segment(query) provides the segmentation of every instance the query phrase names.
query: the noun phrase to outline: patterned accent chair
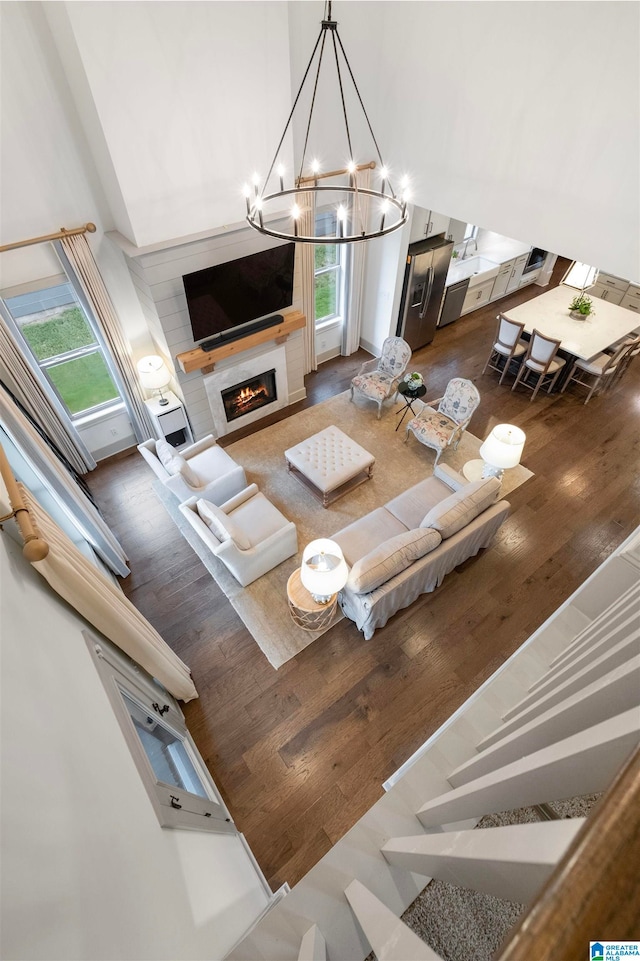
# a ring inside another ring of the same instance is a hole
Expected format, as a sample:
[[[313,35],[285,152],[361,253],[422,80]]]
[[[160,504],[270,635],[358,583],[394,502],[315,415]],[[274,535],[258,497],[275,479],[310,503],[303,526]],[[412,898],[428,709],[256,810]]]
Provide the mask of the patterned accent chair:
[[[399,337],[387,337],[383,343],[381,356],[365,362],[351,382],[351,402],[354,397],[354,389],[365,397],[376,402],[378,406],[378,420],[381,416],[382,403],[391,396],[396,396],[399,383],[408,365],[412,355],[411,349],[405,340]]]
[[[453,378],[448,384],[443,396],[428,403],[417,402],[422,404],[419,413],[408,424],[406,429],[405,444],[408,439],[409,432],[413,433],[417,440],[424,445],[437,451],[435,462],[437,464],[442,453],[450,446],[456,449],[460,439],[480,401],[480,394],[471,381],[460,378]]]

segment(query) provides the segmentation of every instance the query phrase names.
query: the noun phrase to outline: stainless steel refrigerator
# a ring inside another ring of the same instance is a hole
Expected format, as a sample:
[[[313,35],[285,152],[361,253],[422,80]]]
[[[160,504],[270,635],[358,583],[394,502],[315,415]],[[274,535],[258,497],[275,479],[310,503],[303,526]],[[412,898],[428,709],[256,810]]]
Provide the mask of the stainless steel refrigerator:
[[[425,346],[433,340],[440,310],[445,283],[453,248],[453,242],[436,237],[409,245],[399,316],[396,334],[404,338],[413,350]]]

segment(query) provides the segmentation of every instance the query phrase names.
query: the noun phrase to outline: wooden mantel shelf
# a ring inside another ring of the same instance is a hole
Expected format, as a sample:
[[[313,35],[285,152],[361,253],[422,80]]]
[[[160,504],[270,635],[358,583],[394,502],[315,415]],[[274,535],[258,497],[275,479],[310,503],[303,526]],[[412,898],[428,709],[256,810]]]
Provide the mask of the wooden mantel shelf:
[[[278,343],[283,343],[293,331],[304,328],[306,321],[305,315],[298,311],[294,311],[284,317],[280,324],[248,335],[242,338],[219,346],[207,352],[198,347],[186,352],[178,354],[176,359],[183,373],[190,373],[197,370],[208,373],[213,370],[216,362],[234,356],[250,349],[262,343],[274,340]]]

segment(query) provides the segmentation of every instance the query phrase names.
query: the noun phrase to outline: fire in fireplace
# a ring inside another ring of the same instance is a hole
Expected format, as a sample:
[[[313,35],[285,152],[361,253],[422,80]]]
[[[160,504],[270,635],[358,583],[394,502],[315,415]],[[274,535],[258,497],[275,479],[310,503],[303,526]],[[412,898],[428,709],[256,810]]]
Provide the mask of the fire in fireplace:
[[[228,422],[232,421],[253,411],[277,400],[275,368],[248,379],[221,392],[226,417]]]

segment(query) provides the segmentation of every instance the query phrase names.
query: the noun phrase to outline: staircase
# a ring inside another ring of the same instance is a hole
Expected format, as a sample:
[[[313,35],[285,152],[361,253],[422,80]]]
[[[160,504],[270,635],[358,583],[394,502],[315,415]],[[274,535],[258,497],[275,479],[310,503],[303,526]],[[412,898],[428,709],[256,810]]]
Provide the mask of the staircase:
[[[505,825],[473,830],[483,815],[607,790],[638,747],[640,726],[640,533],[639,528],[519,650],[384,785],[386,793],[305,877],[263,916],[227,956],[230,961],[361,960],[373,951],[378,961],[406,961],[441,957],[402,922],[400,917],[432,878],[536,907],[530,913],[545,910],[543,892],[562,878],[568,850],[571,868],[590,837],[589,824],[599,819],[597,835],[622,820],[632,840],[618,843],[638,844],[638,794],[630,801],[628,784],[637,790],[640,777],[627,771],[611,802],[609,793],[588,817]],[[507,957],[544,956],[527,943],[520,956],[518,934]],[[631,813],[625,820],[611,814],[620,792]],[[626,937],[620,930],[594,931],[590,937]],[[598,887],[592,863],[583,883]],[[562,897],[573,885],[573,878],[563,886]],[[561,916],[557,926],[570,927]],[[448,957],[456,958],[454,944]],[[527,932],[527,920],[518,929]]]

